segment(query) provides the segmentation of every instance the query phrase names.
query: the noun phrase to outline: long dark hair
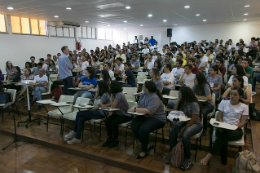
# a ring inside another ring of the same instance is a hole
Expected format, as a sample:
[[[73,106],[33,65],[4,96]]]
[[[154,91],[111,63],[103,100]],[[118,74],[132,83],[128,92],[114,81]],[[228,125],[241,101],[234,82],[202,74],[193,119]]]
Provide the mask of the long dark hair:
[[[103,80],[107,82],[108,86],[110,84],[111,80],[110,76],[107,70],[103,70],[101,71],[103,78]]]
[[[146,81],[144,85],[148,90],[150,93],[156,93],[160,99],[161,101],[163,99],[161,94],[159,90],[157,89],[156,84],[152,81]]]
[[[117,81],[115,81],[115,80],[111,82],[111,88],[110,86],[111,90],[111,94],[116,94],[123,91],[122,84]]]
[[[17,73],[21,73],[21,71],[19,66],[15,66],[14,68],[19,72]]]
[[[232,88],[231,91],[233,90],[237,90],[237,91],[240,97],[241,95],[243,98],[244,92],[242,88],[240,88],[234,87],[236,88]],[[242,99],[239,99],[239,102],[244,103]],[[231,92],[230,93],[231,95]]]
[[[236,68],[237,72],[237,74],[235,75],[241,76],[245,76],[246,75],[243,67],[242,66],[237,64],[238,65],[233,66]]]
[[[243,59],[242,60],[244,59],[240,56],[238,56],[235,61],[235,66],[237,64],[239,59]]]
[[[235,76],[234,75],[233,79],[236,78],[240,83],[241,81],[241,83],[240,87],[243,88],[244,88],[244,80],[242,76],[237,76],[239,75]]]
[[[26,65],[27,63],[29,66],[29,68],[32,68],[32,64],[30,62],[26,62],[25,64],[25,68],[27,68]]]
[[[154,61],[154,64],[156,62],[158,65],[157,69],[160,71],[161,69],[161,64],[159,60],[155,60],[157,61]]]
[[[201,113],[202,115],[202,106],[199,102],[195,95],[190,87],[183,86],[185,87],[180,87],[180,91],[182,95],[178,109],[179,110],[184,106],[187,104],[194,102],[198,103],[198,104],[200,108],[200,113],[199,113],[200,118],[202,118]]]
[[[194,93],[195,93],[200,96],[204,96],[205,94],[204,86],[207,85],[210,87],[208,88],[211,88],[204,75],[203,73],[199,72],[200,73],[196,74],[196,78],[198,85],[194,85]]]
[[[90,75],[89,76],[90,80],[91,79],[95,77],[94,73],[94,69],[92,68],[88,68],[86,69]]]
[[[110,91],[109,86],[106,81],[102,80],[98,82],[98,87],[99,85],[98,89],[99,87],[98,96],[102,97],[103,94],[106,93],[110,94]]]

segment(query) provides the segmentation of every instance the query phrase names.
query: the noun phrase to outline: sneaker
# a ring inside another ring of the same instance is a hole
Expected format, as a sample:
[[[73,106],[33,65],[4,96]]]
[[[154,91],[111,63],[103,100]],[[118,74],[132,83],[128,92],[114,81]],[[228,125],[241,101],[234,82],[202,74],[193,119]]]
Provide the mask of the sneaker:
[[[68,133],[69,134],[64,135],[64,140],[67,141],[72,138],[75,137],[76,133],[77,132],[74,132],[73,130]]]
[[[82,140],[78,139],[75,138],[66,142],[69,144],[74,144],[82,142],[80,141]]]
[[[111,143],[112,142],[111,139],[106,139],[108,140],[104,143],[103,143],[102,147],[108,147]]]
[[[256,92],[252,91],[252,96],[256,95]]]
[[[113,140],[108,147],[109,148],[113,148],[117,146],[119,142],[118,138],[117,140]]]
[[[186,157],[184,161],[181,165],[182,169],[186,169],[184,170],[188,169],[191,164],[191,160],[190,159],[186,159]]]
[[[207,130],[203,130],[202,134],[201,135],[202,139],[203,138],[207,135]]]

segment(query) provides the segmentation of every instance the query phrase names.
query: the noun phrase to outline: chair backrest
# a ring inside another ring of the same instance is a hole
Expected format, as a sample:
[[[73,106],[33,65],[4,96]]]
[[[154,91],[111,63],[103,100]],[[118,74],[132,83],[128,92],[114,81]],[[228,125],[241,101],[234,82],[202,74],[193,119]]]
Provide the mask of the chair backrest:
[[[250,103],[254,103],[252,101],[252,85],[250,84],[248,84],[247,88],[250,92],[251,97],[250,95],[251,99]]]
[[[213,112],[215,113],[216,107],[215,98],[215,94],[213,92],[212,97],[212,101],[214,108]]]
[[[94,108],[97,108],[99,103],[100,103],[100,99],[95,99],[94,102],[94,106],[93,104]]]
[[[53,83],[53,81],[57,81],[58,79],[58,74],[50,74],[49,80],[50,79]]]
[[[59,99],[59,102],[70,102],[70,105],[68,106],[63,107],[63,108],[68,107],[72,108],[71,109],[72,112],[73,110],[73,108],[74,96],[66,95],[61,95]]]
[[[224,75],[224,83],[227,84],[228,82],[228,77],[226,72]]]
[[[127,100],[128,101],[135,102],[135,96],[132,95],[137,92],[137,88],[135,87],[123,87],[123,92],[127,92],[127,94],[125,94],[125,96]]]
[[[169,94],[169,96],[178,97],[178,95],[179,91],[173,90],[171,90]],[[177,100],[177,99],[172,100],[174,99],[167,101],[169,102],[173,102]]]
[[[12,99],[12,103],[14,103],[16,100],[16,90],[14,89],[7,89],[7,92],[11,94]]]
[[[103,65],[100,65],[100,70],[103,70]]]
[[[90,99],[89,98],[77,97],[75,105],[84,104],[89,104]]]

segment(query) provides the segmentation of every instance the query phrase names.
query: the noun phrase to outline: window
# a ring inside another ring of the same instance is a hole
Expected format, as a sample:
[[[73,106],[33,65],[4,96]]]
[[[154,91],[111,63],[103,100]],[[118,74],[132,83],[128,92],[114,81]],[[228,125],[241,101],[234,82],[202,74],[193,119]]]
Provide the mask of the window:
[[[87,34],[86,27],[82,27],[82,37],[84,38],[88,37],[85,35]]]
[[[30,29],[29,18],[21,18],[21,33],[24,34],[30,34]]]
[[[5,16],[1,14],[0,15],[0,32],[7,32],[6,29]]]
[[[63,28],[58,28],[57,26],[57,36],[62,37],[63,37]]]
[[[74,37],[74,28],[69,28],[69,31],[70,37]]]
[[[47,21],[39,20],[39,27],[40,35],[47,35],[46,30],[47,32],[47,27],[46,22]]]
[[[56,29],[56,27],[55,26],[51,26],[50,31],[51,36],[57,36]]]
[[[87,27],[87,38],[92,38],[91,31],[91,27]]]
[[[102,28],[98,28],[98,39],[105,39],[106,31],[106,30]]]
[[[62,36],[66,37],[69,37],[69,28],[63,28],[63,31],[64,35]]]
[[[39,31],[38,20],[36,19],[31,19],[31,28],[32,34],[37,35],[39,35]]]
[[[96,39],[96,28],[92,28],[92,39]]]
[[[12,33],[19,33],[20,34],[21,33],[21,29],[20,18],[21,17],[11,16],[11,21]]]

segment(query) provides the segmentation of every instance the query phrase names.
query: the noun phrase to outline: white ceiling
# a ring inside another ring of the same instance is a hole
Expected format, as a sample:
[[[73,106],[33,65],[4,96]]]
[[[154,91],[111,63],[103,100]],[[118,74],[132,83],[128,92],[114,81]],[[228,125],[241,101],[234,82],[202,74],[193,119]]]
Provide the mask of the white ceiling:
[[[67,21],[79,23],[82,25],[87,26],[100,27],[110,25],[111,28],[140,28],[140,24],[143,24],[143,28],[154,27],[171,27],[175,24],[180,25],[189,25],[210,23],[233,22],[242,22],[244,18],[249,21],[254,20],[260,20],[260,0],[119,0],[121,1],[115,0],[0,0],[0,14],[13,15],[40,19],[48,21]],[[189,5],[190,9],[184,9],[184,5]],[[125,6],[132,6],[129,10],[125,9]],[[7,10],[9,6],[13,7],[13,10]],[[147,15],[151,13],[154,16],[150,18]],[[244,5],[250,5],[250,8],[245,8]],[[65,7],[71,7],[71,10],[66,10]],[[55,14],[59,16],[59,18],[54,18]],[[203,19],[207,19],[207,22],[203,22]],[[250,14],[245,17],[244,13]],[[194,16],[199,13],[199,17]],[[166,24],[162,21],[166,19]],[[122,22],[126,19],[127,23]],[[84,23],[89,20],[88,24]],[[101,17],[102,14],[106,17]]]

